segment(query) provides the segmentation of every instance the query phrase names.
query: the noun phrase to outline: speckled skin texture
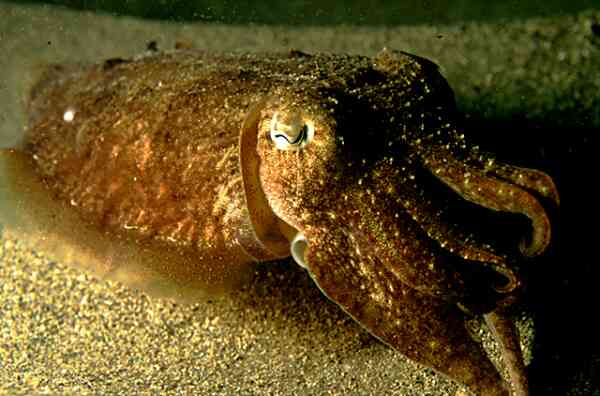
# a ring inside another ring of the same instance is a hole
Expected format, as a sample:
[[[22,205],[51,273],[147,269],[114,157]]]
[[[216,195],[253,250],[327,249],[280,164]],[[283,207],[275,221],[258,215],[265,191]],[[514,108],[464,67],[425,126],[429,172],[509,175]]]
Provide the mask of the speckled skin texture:
[[[208,287],[238,276],[245,264],[287,256],[284,248],[296,232],[304,233],[309,245],[306,257],[310,274],[323,292],[380,339],[411,358],[468,385],[476,394],[507,395],[508,387],[479,344],[472,340],[465,327],[465,312],[484,314],[500,341],[516,395],[527,394],[526,377],[511,322],[503,318],[503,309],[517,297],[522,285],[517,264],[523,259],[515,247],[483,238],[480,232],[451,219],[454,206],[466,205],[462,210],[476,210],[476,205],[497,211],[522,213],[531,219],[533,227],[529,241],[521,244],[521,252],[532,257],[544,251],[550,240],[550,221],[539,200],[559,203],[553,181],[542,172],[495,163],[494,158],[469,146],[455,122],[453,93],[432,62],[404,53],[383,50],[376,58],[301,54],[212,55],[193,51],[177,51],[165,54],[148,54],[133,61],[114,59],[90,68],[55,68],[32,90],[30,127],[22,151],[5,153],[24,166],[32,167],[59,204],[85,219],[81,226],[94,228],[116,239],[124,239],[150,253],[170,250],[184,259],[170,261],[154,260],[148,273],[126,270],[130,263],[117,260],[94,270],[105,278],[122,271],[117,279],[162,296],[170,285],[181,295],[201,281]],[[301,151],[276,150],[267,133],[275,112],[299,115],[315,124],[315,138]],[[508,223],[502,229],[520,237],[521,229]]]

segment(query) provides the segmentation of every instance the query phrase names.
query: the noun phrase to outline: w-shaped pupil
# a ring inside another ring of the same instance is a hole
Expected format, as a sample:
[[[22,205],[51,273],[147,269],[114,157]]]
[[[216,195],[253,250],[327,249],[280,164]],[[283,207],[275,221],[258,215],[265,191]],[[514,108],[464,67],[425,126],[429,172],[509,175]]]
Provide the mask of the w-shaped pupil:
[[[291,145],[296,145],[303,141],[306,137],[307,131],[307,127],[308,126],[304,125],[301,131],[296,138],[292,141],[288,138],[288,136],[282,133],[278,133],[274,135],[276,139],[277,138],[283,138]]]

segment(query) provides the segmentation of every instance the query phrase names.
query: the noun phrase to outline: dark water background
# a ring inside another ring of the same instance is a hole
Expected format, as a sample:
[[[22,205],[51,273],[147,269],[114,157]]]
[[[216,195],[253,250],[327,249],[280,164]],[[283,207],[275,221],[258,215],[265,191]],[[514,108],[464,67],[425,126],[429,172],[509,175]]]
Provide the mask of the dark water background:
[[[294,0],[234,1],[200,0],[190,1],[174,0],[11,0],[9,2],[24,4],[27,3],[60,5],[75,9],[107,12],[111,14],[126,15],[144,18],[177,21],[207,21],[232,24],[303,25],[330,25],[339,24],[388,26],[414,24],[449,24],[464,21],[485,21],[510,20],[573,14],[585,9],[600,8],[600,0],[578,0],[574,1],[556,0],[502,1],[468,0],[447,1],[441,0],[405,0],[401,1],[377,0],[366,1],[356,0],[338,1],[326,0]]]

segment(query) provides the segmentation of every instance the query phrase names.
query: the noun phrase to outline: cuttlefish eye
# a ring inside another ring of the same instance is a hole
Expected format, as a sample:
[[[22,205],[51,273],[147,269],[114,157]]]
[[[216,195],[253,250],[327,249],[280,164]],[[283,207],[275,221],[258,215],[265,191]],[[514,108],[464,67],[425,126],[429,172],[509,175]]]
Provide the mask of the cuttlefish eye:
[[[312,139],[314,135],[314,124],[309,120],[305,120],[297,113],[288,114],[276,112],[271,119],[270,130],[270,136],[276,147],[281,150],[299,150],[308,144]]]

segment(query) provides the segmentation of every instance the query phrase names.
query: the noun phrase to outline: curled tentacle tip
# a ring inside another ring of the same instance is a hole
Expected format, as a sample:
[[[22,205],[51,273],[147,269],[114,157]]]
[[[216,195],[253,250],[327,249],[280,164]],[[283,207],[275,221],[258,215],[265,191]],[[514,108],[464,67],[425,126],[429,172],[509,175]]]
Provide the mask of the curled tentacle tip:
[[[551,229],[550,220],[545,212],[537,218],[533,218],[533,229],[532,233],[521,240],[519,245],[519,249],[524,256],[529,257],[534,257],[543,253],[547,248],[550,243],[551,237]]]
[[[558,207],[560,204],[560,199],[557,187],[552,177],[542,171],[529,168],[522,168],[512,167],[512,169],[516,169],[516,178],[510,176],[509,179],[514,181],[518,185],[524,187],[531,192],[532,191],[536,193],[540,196],[550,201],[554,206]]]
[[[494,268],[502,277],[503,282],[495,285],[494,288],[495,291],[502,294],[507,294],[512,292],[516,290],[521,284],[520,280],[517,274],[512,270],[508,268],[498,266]]]
[[[538,256],[544,252],[549,242],[531,242],[530,238],[527,237],[522,239],[519,245],[519,249],[522,254],[527,257],[533,257]]]
[[[539,183],[540,185],[539,190],[543,196],[550,200],[556,207],[560,207],[560,197],[556,185],[551,177],[545,173],[539,172],[541,174]]]

